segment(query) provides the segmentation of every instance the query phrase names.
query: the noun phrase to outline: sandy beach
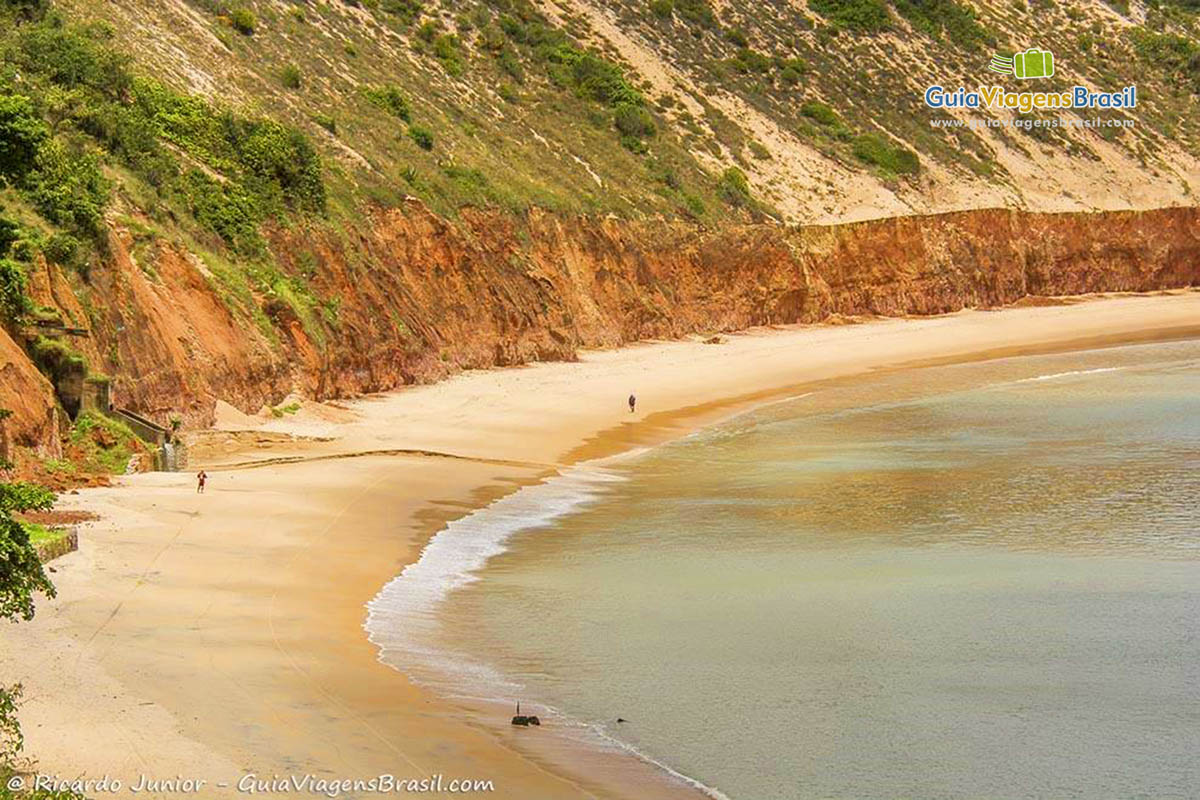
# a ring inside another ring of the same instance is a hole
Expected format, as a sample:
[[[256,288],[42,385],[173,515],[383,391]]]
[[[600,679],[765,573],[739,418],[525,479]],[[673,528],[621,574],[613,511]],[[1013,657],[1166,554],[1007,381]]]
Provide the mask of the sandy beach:
[[[931,318],[875,320],[852,325],[798,326],[721,336],[721,343],[663,342],[582,354],[579,360],[463,374],[441,383],[328,405],[304,404],[294,415],[246,417],[226,407],[217,432],[198,437],[189,473],[150,473],[118,479],[115,486],[62,497],[59,508],[93,510],[101,519],[82,526],[80,550],[53,562],[59,598],[40,602],[34,622],[0,627],[0,680],[25,684],[24,728],[38,772],[61,777],[117,778],[128,789],[144,778],[207,781],[193,797],[241,797],[249,780],[311,775],[328,780],[394,777],[491,780],[496,798],[656,798],[701,796],[698,791],[629,756],[564,748],[549,729],[514,729],[503,715],[439,698],[381,662],[362,628],[368,602],[446,522],[572,463],[664,441],[747,407],[871,371],[1200,335],[1200,291],[1181,291],[1154,295],[1089,298],[996,311],[968,311]],[[207,493],[196,494],[193,473],[202,465],[211,475]],[[639,397],[636,414],[625,405],[631,391]],[[143,796],[179,796],[150,786]]]

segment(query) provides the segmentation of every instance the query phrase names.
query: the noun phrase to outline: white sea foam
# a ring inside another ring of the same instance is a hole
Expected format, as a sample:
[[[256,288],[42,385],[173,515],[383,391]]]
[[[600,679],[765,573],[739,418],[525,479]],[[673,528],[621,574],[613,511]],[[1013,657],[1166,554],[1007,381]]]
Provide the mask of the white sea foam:
[[[1067,371],[1036,376],[1022,379],[1014,381],[1014,383],[1021,383],[1036,382],[1085,375],[1118,371],[1122,370],[1122,367],[1105,367],[1099,368]]]
[[[500,696],[519,697],[523,688],[489,666],[456,653],[446,651],[437,646],[437,614],[441,605],[454,590],[478,580],[478,573],[490,559],[504,552],[514,534],[546,526],[563,517],[578,511],[600,497],[612,483],[626,479],[606,465],[644,453],[641,447],[610,458],[565,469],[544,482],[522,488],[448,524],[429,541],[417,561],[409,565],[368,603],[368,616],[364,625],[370,641],[380,648],[380,660],[420,682],[434,684],[439,691],[458,698],[488,701]],[[561,727],[587,737],[592,745],[610,746],[633,755],[716,800],[729,800],[725,794],[677,771],[607,733],[603,727],[580,722],[542,703],[540,712],[559,721]]]
[[[518,532],[543,527],[579,509],[602,494],[606,484],[623,479],[618,473],[593,463],[564,469],[557,475],[541,483],[525,487],[448,524],[429,541],[417,561],[405,567],[399,576],[390,581],[368,605],[368,616],[365,625],[370,641],[380,647],[385,661],[390,652],[414,655],[425,661],[437,652],[431,647],[438,608],[451,592],[477,580],[477,574],[490,559],[504,552],[511,537]]]

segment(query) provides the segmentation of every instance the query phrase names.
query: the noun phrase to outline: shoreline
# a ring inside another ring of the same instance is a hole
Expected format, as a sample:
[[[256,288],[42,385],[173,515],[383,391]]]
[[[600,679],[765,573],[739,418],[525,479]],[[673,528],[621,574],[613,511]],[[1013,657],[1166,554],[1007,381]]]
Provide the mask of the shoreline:
[[[382,662],[362,631],[366,602],[421,553],[440,527],[524,486],[542,481],[560,467],[658,443],[811,384],[879,370],[1000,357],[1014,348],[1038,352],[1200,335],[1200,293],[1193,290],[1068,304],[868,322],[850,326],[800,326],[730,335],[718,346],[695,341],[646,344],[583,354],[579,360],[465,374],[441,383],[330,406],[307,405],[294,417],[257,426],[259,433],[326,437],[326,441],[276,441],[269,450],[214,447],[196,463],[212,464],[209,494],[196,497],[189,474],[150,473],[64,499],[62,507],[97,510],[104,518],[83,528],[80,551],[55,562],[60,599],[40,602],[37,620],[0,630],[0,667],[7,680],[24,679],[29,696],[22,714],[30,752],[51,773],[197,775],[315,771],[336,778],[387,772],[494,779],[499,797],[686,797],[699,795],[622,755],[545,751],[545,739],[431,694]],[[631,389],[641,397],[636,415],[622,407]]]

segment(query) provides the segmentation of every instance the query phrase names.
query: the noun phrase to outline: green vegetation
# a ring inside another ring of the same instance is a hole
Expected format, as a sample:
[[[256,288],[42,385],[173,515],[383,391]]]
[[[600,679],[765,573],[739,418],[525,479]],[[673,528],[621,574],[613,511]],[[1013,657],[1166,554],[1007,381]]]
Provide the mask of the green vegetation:
[[[398,17],[407,24],[411,24],[419,15],[423,8],[423,3],[419,0],[382,0],[380,8],[385,12]]]
[[[272,416],[276,418],[280,418],[286,415],[294,414],[300,410],[301,406],[297,403],[292,402],[288,404],[271,408]]]
[[[799,84],[804,75],[807,70],[807,66],[801,59],[782,59],[776,64],[780,67],[779,76],[780,80],[787,86],[794,86]]]
[[[723,172],[718,185],[720,196],[730,205],[741,208],[753,207],[754,203],[746,174],[736,167],[730,167]]]
[[[109,186],[100,173],[95,154],[82,153],[51,137],[49,128],[36,112],[33,102],[29,97],[15,94],[3,94],[0,88],[0,176],[22,189],[30,201],[50,222],[92,234],[97,232],[101,213],[106,202]]]
[[[28,198],[47,220],[59,226],[90,236],[99,236],[103,211],[108,202],[111,184],[102,174],[98,156],[94,153],[74,152],[59,142],[51,141],[40,149],[34,163],[34,169],[27,175],[24,187]]]
[[[33,105],[28,97],[17,95],[0,95],[0,174],[11,180],[19,180],[28,172],[49,134],[48,127],[36,113]]]
[[[614,124],[625,147],[636,152],[645,152],[644,140],[654,135],[656,128],[642,93],[629,82],[620,67],[598,55],[579,46],[561,31],[547,26],[539,15],[526,6],[522,16],[502,15],[499,21],[500,29],[514,45],[528,48],[533,58],[542,62],[552,83],[572,90],[579,96],[612,109],[614,113]]]
[[[337,134],[337,123],[335,118],[327,114],[319,113],[313,116],[313,121],[328,132],[335,135]]]
[[[764,74],[769,72],[773,66],[773,62],[770,58],[747,47],[741,47],[735,56],[729,63],[737,70],[744,73],[757,73]]]
[[[826,18],[836,29],[844,29],[858,33],[875,33],[887,30],[890,26],[890,16],[886,5],[880,0],[811,0],[809,7]]]
[[[253,35],[257,26],[257,20],[255,15],[252,10],[244,6],[237,6],[229,11],[229,18],[231,26],[240,33],[247,36]]]
[[[837,113],[827,104],[817,101],[807,101],[800,106],[801,114],[825,126],[833,126],[841,124],[841,120]]]
[[[364,94],[368,101],[390,114],[406,122],[411,121],[411,109],[400,88],[393,84],[365,89]]]
[[[35,523],[23,522],[29,534],[30,542],[36,547],[58,541],[66,537],[69,532],[67,528],[57,527],[50,527]]]
[[[705,29],[718,28],[719,24],[708,0],[674,0],[674,11],[685,21]]]
[[[1176,86],[1189,88],[1193,91],[1200,91],[1200,45],[1191,39],[1181,35],[1166,33],[1159,33],[1135,26],[1129,33],[1135,52],[1143,62],[1156,68],[1164,73]]]
[[[754,158],[761,160],[767,160],[771,159],[771,153],[765,146],[755,140],[751,140],[748,144],[749,149]]]
[[[7,778],[12,770],[7,767],[23,748],[24,741],[22,732],[16,714],[23,687],[18,684],[11,687],[0,687],[0,777]]]
[[[39,593],[54,597],[54,588],[46,576],[32,545],[26,525],[13,518],[14,513],[48,510],[54,503],[54,495],[42,487],[30,483],[19,482],[15,483],[0,483],[0,619],[16,619],[31,620],[34,614],[34,594]]]
[[[894,7],[899,14],[909,21],[915,29],[934,37],[944,36],[954,43],[964,48],[973,49],[981,45],[995,45],[995,40],[979,23],[974,9],[955,0],[892,0]]]
[[[142,180],[157,204],[211,232],[237,253],[259,255],[265,249],[257,228],[268,219],[282,219],[294,213],[323,213],[326,199],[320,159],[306,136],[273,120],[244,118],[149,80],[136,78],[128,69],[128,59],[112,46],[112,30],[101,24],[74,25],[53,14],[30,16],[1,35],[0,106],[0,173],[48,223],[62,230],[39,238],[47,258],[58,263],[82,266],[88,248],[103,246],[103,216],[113,194],[109,168],[120,164]],[[300,68],[292,64],[283,73],[283,83],[298,86]],[[241,7],[229,11],[231,21],[245,20]],[[8,269],[9,287],[15,285],[13,270]]]
[[[27,294],[27,280],[21,265],[7,258],[0,258],[0,320],[11,323],[19,320],[33,310],[33,305]]]
[[[749,38],[745,31],[740,27],[734,27],[725,32],[726,39],[740,48],[747,48],[749,45]]]
[[[914,175],[919,172],[920,164],[916,154],[904,147],[894,144],[882,135],[867,132],[854,138],[852,148],[854,156],[865,163],[877,166],[889,173],[897,175]]]
[[[444,34],[436,37],[432,43],[432,50],[435,57],[442,65],[448,74],[456,77],[462,75],[465,70],[465,63],[457,35]]]
[[[425,150],[432,150],[434,143],[434,135],[428,128],[414,124],[409,127],[408,132],[409,137],[421,148]]]
[[[30,357],[40,370],[55,382],[71,374],[81,374],[86,373],[87,366],[85,358],[64,341],[44,336],[37,336],[30,346]]]
[[[300,68],[295,64],[287,64],[281,72],[280,79],[283,86],[289,89],[299,89],[302,84],[302,74]]]
[[[79,415],[74,424],[69,439],[69,445],[72,450],[74,463],[87,472],[107,474],[124,474],[132,455],[144,448],[140,440],[125,423],[88,410]]]
[[[11,220],[0,216],[0,324],[10,323],[18,321],[34,311],[34,305],[27,292],[27,279],[24,266],[9,257],[16,243],[20,241],[23,233],[21,226]]]
[[[652,137],[656,132],[656,127],[652,116],[643,106],[626,103],[618,106],[614,113],[614,123],[617,129],[624,135],[640,138]]]
[[[78,238],[68,233],[58,232],[47,238],[42,246],[43,253],[49,261],[63,265],[69,265],[74,263],[76,256],[80,252],[81,243]]]

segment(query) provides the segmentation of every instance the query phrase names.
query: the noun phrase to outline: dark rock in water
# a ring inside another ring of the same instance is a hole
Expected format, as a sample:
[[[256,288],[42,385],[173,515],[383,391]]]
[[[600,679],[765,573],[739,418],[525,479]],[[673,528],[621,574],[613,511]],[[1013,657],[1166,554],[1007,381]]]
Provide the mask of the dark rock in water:
[[[517,726],[540,726],[540,721],[538,717],[534,715],[517,715],[512,718],[511,724]]]
[[[618,717],[616,721],[618,723],[625,723],[629,721],[625,719]]]

